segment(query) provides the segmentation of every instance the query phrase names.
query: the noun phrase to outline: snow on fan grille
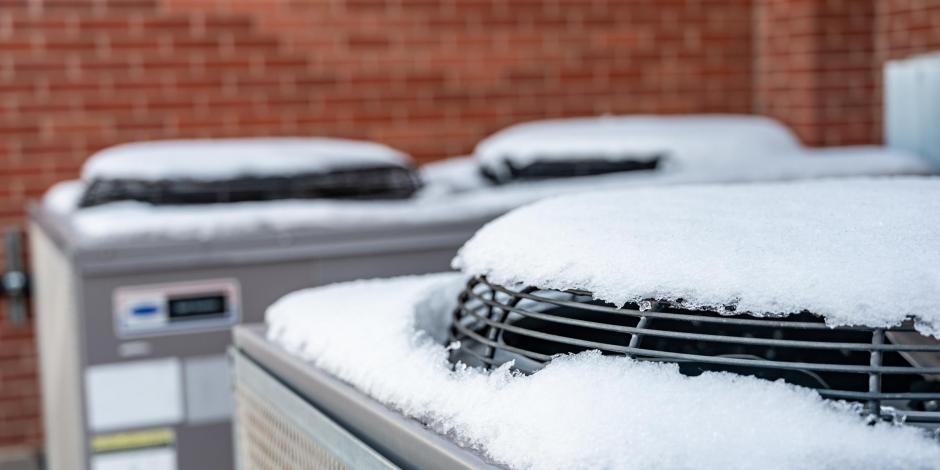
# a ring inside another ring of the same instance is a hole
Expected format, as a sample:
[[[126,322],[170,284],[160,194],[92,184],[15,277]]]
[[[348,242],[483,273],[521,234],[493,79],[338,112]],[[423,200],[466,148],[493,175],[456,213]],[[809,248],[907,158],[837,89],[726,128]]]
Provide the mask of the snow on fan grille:
[[[248,138],[172,140],[129,143],[108,148],[93,155],[83,166],[82,178],[87,181],[95,179],[124,179],[154,181],[179,178],[206,181],[252,176],[273,176],[324,172],[333,170],[377,166],[405,166],[411,162],[408,156],[387,146],[373,142],[331,138],[272,137],[268,138]]]
[[[397,410],[513,469],[637,468],[940,468],[940,447],[922,431],[881,422],[870,427],[847,405],[824,401],[813,390],[726,373],[706,373],[698,377],[682,376],[675,365],[638,362],[626,357],[604,357],[592,352],[558,358],[544,369],[530,376],[511,374],[507,366],[490,372],[463,368],[451,369],[446,348],[441,343],[458,292],[465,282],[461,275],[450,274],[345,283],[296,292],[281,299],[268,309],[269,338],[299,356]]]
[[[550,289],[580,289],[590,291],[596,298],[617,305],[643,299],[682,300],[688,308],[733,306],[737,311],[758,314],[785,314],[807,310],[823,316],[833,325],[893,326],[910,316],[917,317],[919,331],[940,337],[940,178],[897,178],[722,186],[703,186],[599,192],[551,199],[519,209],[485,226],[460,251],[453,265],[472,275],[484,275],[494,282],[507,285],[524,284]]]

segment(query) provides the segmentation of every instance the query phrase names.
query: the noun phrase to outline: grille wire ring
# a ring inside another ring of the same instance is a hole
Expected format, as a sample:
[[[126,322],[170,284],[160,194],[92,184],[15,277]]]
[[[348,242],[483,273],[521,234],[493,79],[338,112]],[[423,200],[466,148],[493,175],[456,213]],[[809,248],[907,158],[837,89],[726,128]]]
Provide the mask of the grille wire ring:
[[[451,352],[451,361],[490,369],[515,359],[514,369],[527,373],[541,369],[557,355],[593,349],[646,361],[666,361],[704,370],[758,371],[754,374],[780,374],[810,382],[822,397],[863,402],[869,415],[940,426],[940,367],[937,362],[925,365],[912,363],[909,355],[929,355],[940,360],[940,341],[917,334],[910,318],[900,326],[886,329],[857,326],[830,327],[820,318],[808,313],[787,317],[762,317],[684,309],[681,305],[651,300],[618,308],[592,299],[590,292],[578,290],[556,291],[530,287],[514,289],[495,284],[480,276],[469,280],[454,311],[450,339],[460,345]],[[917,342],[893,343],[894,334],[919,336]],[[927,383],[927,390],[903,388],[911,382]],[[743,350],[747,353],[712,354],[713,349],[730,351]]]

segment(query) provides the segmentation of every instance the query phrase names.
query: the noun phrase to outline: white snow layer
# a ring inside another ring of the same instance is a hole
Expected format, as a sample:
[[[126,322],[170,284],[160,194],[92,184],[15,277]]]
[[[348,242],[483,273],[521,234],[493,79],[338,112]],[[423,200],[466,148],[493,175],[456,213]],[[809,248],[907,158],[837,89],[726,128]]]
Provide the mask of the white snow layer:
[[[372,142],[330,138],[272,137],[267,138],[246,138],[170,140],[128,143],[107,148],[93,155],[83,166],[82,178],[87,181],[95,179],[129,179],[151,181],[177,178],[207,181],[220,180],[244,176],[266,176],[318,172],[378,165],[405,166],[411,161],[405,154],[384,145]]]
[[[401,226],[465,221],[494,217],[521,205],[547,197],[591,190],[711,182],[733,183],[745,181],[778,180],[866,175],[919,174],[931,171],[926,162],[913,155],[880,147],[843,147],[757,160],[751,164],[717,164],[692,171],[627,172],[590,177],[569,178],[491,186],[481,181],[477,167],[470,160],[460,158],[444,163],[426,173],[427,185],[417,197],[409,200],[379,201],[295,200],[202,205],[158,206],[136,202],[120,202],[76,210],[83,190],[81,183],[69,182],[56,185],[48,191],[43,205],[52,212],[66,218],[82,244],[91,245],[123,240],[145,241],[153,239],[204,240],[236,236],[244,233],[270,230],[277,232],[293,229],[351,229],[396,224]],[[461,179],[470,183],[459,185]]]
[[[663,116],[644,115],[592,117],[535,121],[511,126],[481,141],[475,149],[475,154],[482,164],[497,174],[506,171],[504,162],[508,160],[519,168],[538,160],[553,160],[583,157],[613,160],[647,159],[664,155],[667,164],[694,166],[701,163],[711,164],[723,160],[758,159],[780,153],[792,153],[801,150],[801,144],[794,134],[778,121],[760,116],[715,114]]]
[[[598,192],[550,199],[519,209],[486,225],[460,251],[453,266],[502,284],[523,284],[552,289],[586,289],[599,299],[618,305],[642,299],[682,300],[690,307],[735,306],[738,312],[782,314],[808,310],[825,317],[831,325],[895,326],[908,316],[918,317],[920,331],[940,337],[940,179],[907,177],[721,186],[702,186]]]
[[[940,468],[940,446],[923,431],[884,423],[868,426],[847,404],[825,401],[810,389],[726,373],[706,373],[698,377],[683,377],[674,365],[638,362],[622,357],[603,357],[594,351],[560,358],[532,376],[513,375],[505,367],[491,372],[464,368],[450,369],[445,348],[440,342],[463,277],[447,274],[340,284],[290,293],[268,309],[269,338],[306,360],[389,406],[499,463],[515,469],[654,469],[661,468],[762,469],[917,469]]]
[[[461,192],[481,188],[492,184],[483,177],[477,159],[472,156],[462,156],[443,159],[425,164],[420,167],[420,174],[423,181],[428,187],[442,190],[446,192]]]

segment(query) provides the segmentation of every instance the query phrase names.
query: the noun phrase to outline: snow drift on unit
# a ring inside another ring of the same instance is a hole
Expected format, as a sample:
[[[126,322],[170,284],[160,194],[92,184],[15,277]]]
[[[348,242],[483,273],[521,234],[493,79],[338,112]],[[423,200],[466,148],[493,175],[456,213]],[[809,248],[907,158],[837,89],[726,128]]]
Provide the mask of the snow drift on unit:
[[[898,178],[641,189],[599,192],[550,199],[519,209],[485,226],[460,251],[453,265],[471,275],[484,275],[496,283],[529,285],[558,290],[573,288],[590,291],[598,299],[618,305],[643,299],[682,300],[687,307],[735,308],[737,312],[750,312],[758,315],[794,313],[806,310],[824,316],[831,325],[893,326],[913,315],[921,332],[940,336],[940,178]]]
[[[374,142],[329,138],[270,137],[266,138],[239,138],[151,141],[130,143],[107,148],[90,157],[83,167],[82,178],[87,181],[98,179],[122,179],[152,181],[175,179],[185,179],[202,181],[223,180],[240,177],[279,176],[375,166],[408,166],[411,159],[402,152]]]
[[[760,160],[774,155],[801,151],[801,144],[794,134],[778,121],[761,116],[712,114],[708,115],[641,115],[571,118],[527,122],[506,128],[481,141],[474,152],[481,164],[495,174],[506,171],[506,163],[520,168],[536,161],[564,160],[582,158],[598,158],[612,161],[623,160],[644,160],[657,157],[664,157],[668,163],[685,166],[708,165],[723,161]]]
[[[706,373],[697,377],[682,376],[675,365],[639,362],[623,357],[606,357],[590,352],[556,359],[544,369],[530,376],[513,375],[506,367],[490,372],[461,368],[452,370],[442,343],[457,294],[465,281],[461,275],[446,274],[346,283],[296,292],[279,300],[266,312],[270,339],[381,402],[508,467],[521,469],[670,468],[761,469],[844,468],[940,468],[940,446],[920,430],[883,423],[870,426],[847,405],[822,400],[813,390],[726,373]]]
[[[251,232],[281,232],[294,229],[347,228],[366,228],[388,224],[406,225],[457,222],[494,217],[520,205],[546,197],[593,190],[712,182],[733,183],[748,181],[777,180],[868,175],[915,174],[931,171],[925,161],[905,152],[876,147],[845,147],[828,149],[808,150],[798,154],[785,155],[690,171],[635,172],[518,183],[492,187],[486,185],[473,161],[465,158],[436,164],[422,172],[427,181],[425,188],[414,199],[394,201],[293,200],[181,206],[158,206],[137,202],[118,202],[79,210],[77,206],[85,187],[82,182],[68,181],[53,186],[44,196],[44,207],[65,220],[82,244],[95,245],[116,241],[193,240],[221,239]]]

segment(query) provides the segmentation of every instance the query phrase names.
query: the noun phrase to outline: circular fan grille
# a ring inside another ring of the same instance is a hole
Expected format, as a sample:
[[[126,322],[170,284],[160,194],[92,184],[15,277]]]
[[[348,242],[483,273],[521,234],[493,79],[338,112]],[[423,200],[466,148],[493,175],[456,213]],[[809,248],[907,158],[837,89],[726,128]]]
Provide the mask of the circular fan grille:
[[[649,300],[619,308],[592,299],[590,292],[572,290],[563,292],[533,288],[511,289],[480,278],[471,279],[461,294],[450,336],[457,344],[450,360],[490,369],[512,361],[514,369],[529,373],[540,369],[557,355],[597,349],[603,353],[629,356],[638,360],[676,362],[683,374],[696,375],[706,371],[730,371],[815,388],[823,397],[864,402],[871,415],[899,417],[909,422],[940,424],[940,341],[916,333],[911,321],[892,329],[860,327],[829,327],[818,317],[807,312],[785,317],[759,317],[743,314],[720,314],[710,311],[684,309],[681,305]]]

